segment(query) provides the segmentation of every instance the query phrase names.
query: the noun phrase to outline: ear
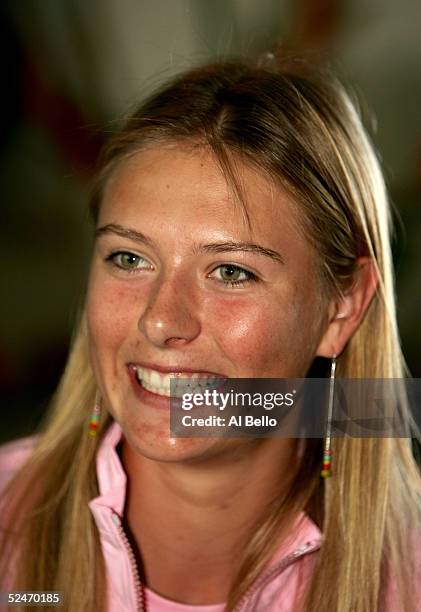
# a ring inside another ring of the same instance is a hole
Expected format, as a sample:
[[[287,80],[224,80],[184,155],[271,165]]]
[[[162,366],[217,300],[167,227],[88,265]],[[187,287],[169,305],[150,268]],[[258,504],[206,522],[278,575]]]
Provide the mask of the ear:
[[[335,298],[329,303],[328,310],[329,315],[327,326],[324,331],[316,352],[317,356],[329,357],[340,354],[361,323],[368,308],[375,294],[378,283],[378,277],[372,259],[368,257],[359,257],[357,261],[357,269],[355,273],[354,282],[350,289],[340,298]]]

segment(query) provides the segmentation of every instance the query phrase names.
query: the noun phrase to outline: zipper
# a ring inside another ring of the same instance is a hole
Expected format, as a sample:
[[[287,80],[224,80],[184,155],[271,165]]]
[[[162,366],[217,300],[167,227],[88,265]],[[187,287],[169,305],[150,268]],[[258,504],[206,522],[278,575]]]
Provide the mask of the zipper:
[[[248,609],[253,610],[255,608],[248,608],[252,603],[252,599],[255,594],[270,582],[275,575],[278,575],[299,558],[310,552],[314,552],[320,548],[320,542],[314,540],[307,542],[282,559],[263,575],[254,582],[244,594],[238,603],[235,608],[235,612],[240,612],[243,608],[244,612]]]
[[[112,514],[112,520],[117,527],[121,537],[121,539],[128,553],[134,581],[135,584],[137,612],[147,612],[144,589],[140,578],[139,571],[134,552],[126,533],[125,533],[120,516],[114,512]]]

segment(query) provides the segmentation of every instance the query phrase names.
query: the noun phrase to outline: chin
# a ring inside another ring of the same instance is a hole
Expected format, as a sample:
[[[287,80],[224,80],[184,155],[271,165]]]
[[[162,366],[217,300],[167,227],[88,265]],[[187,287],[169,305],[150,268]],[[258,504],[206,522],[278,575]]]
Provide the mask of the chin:
[[[123,435],[129,447],[129,452],[134,453],[150,460],[172,463],[189,463],[209,459],[217,454],[221,451],[221,447],[224,443],[217,439],[213,438],[190,438],[172,437],[169,431],[169,426],[165,431],[146,424],[144,426],[134,430],[131,426],[127,428],[122,425]]]

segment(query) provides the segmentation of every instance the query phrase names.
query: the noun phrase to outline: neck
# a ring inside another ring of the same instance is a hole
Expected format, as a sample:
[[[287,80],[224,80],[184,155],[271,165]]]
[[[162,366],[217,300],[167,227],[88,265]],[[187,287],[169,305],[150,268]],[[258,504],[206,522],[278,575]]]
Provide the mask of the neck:
[[[226,600],[233,579],[238,570],[242,552],[251,532],[263,515],[269,503],[274,499],[285,494],[289,486],[291,467],[296,451],[296,440],[271,438],[242,442],[239,446],[213,459],[193,462],[167,463],[149,459],[134,451],[125,438],[122,445],[122,459],[128,478],[125,514],[127,523],[140,554],[148,587],[163,596],[173,600],[192,605],[220,603]]]

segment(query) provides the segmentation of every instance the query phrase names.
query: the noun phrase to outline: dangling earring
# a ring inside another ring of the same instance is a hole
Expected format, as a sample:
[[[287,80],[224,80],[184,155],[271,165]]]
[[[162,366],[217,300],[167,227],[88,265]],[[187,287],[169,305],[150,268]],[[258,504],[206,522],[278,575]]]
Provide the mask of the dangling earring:
[[[88,433],[90,436],[95,437],[97,434],[98,425],[101,411],[101,400],[98,390],[95,397],[95,402],[90,418]]]
[[[331,369],[329,389],[329,396],[328,415],[325,440],[324,445],[323,460],[323,464],[320,476],[326,478],[331,476],[331,439],[332,421],[334,397],[334,389],[336,365],[336,354],[333,354],[331,361]]]

